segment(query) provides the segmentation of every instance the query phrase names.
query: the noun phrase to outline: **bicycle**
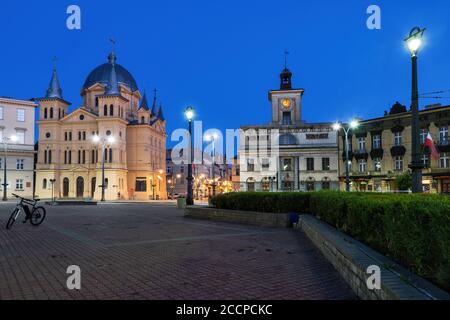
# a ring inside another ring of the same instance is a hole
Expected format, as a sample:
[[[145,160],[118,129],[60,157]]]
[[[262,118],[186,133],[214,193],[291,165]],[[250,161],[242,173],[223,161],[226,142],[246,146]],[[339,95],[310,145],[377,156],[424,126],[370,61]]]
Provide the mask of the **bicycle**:
[[[29,219],[32,226],[37,226],[41,225],[44,220],[46,216],[46,212],[45,208],[36,206],[40,199],[36,199],[32,200],[21,197],[15,194],[11,194],[20,200],[16,207],[12,213],[6,225],[6,230],[10,230],[17,219],[22,210],[24,211],[26,215],[25,219],[22,223],[26,223]],[[33,208],[30,210],[29,205]]]

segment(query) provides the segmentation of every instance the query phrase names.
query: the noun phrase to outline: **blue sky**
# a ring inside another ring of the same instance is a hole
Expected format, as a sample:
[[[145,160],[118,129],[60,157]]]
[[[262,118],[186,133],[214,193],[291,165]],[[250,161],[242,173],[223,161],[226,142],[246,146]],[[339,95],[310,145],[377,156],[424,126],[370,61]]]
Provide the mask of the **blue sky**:
[[[446,0],[420,1],[411,0],[381,1],[350,0],[344,1],[270,1],[266,0],[250,1],[199,1],[109,1],[65,0],[19,1],[3,0],[0,5],[0,32],[2,45],[0,52],[0,95],[22,98],[40,97],[44,94],[50,80],[53,56],[59,57],[58,70],[65,98],[76,106],[80,105],[80,89],[88,73],[96,66],[105,62],[110,49],[109,37],[115,37],[117,45],[118,62],[127,68],[135,77],[141,90],[157,88],[165,109],[169,132],[185,125],[183,110],[189,104],[196,106],[198,117],[206,128],[237,128],[241,125],[266,123],[270,121],[270,105],[267,99],[267,91],[279,87],[279,73],[283,67],[285,49],[290,52],[288,66],[294,74],[294,86],[305,88],[303,118],[309,122],[346,120],[356,116],[367,118],[380,116],[397,100],[409,106],[410,94],[410,59],[402,41],[414,25],[427,26],[426,43],[419,60],[420,92],[450,89],[450,29],[450,2]],[[70,32],[66,27],[66,8],[72,4],[80,5],[82,15],[82,30]],[[371,31],[366,28],[366,8],[372,4],[380,5],[382,15],[382,30]],[[422,100],[422,105],[437,102],[450,104],[450,99],[440,101]]]

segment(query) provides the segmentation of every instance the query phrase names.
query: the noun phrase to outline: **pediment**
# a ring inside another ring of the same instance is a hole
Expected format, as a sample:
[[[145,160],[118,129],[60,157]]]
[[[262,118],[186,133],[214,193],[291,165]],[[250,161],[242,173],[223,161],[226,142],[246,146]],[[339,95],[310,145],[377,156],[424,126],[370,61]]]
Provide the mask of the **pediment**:
[[[63,122],[81,122],[97,120],[98,116],[83,108],[78,108],[60,120]],[[82,121],[80,118],[81,114],[82,116],[83,114],[84,118]]]

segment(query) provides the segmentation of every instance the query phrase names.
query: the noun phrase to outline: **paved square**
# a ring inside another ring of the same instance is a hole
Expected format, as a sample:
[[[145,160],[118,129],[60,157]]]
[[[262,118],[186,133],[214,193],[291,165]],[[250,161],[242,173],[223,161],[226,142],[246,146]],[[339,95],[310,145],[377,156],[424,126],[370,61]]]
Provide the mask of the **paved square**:
[[[43,225],[37,228],[17,222],[9,232],[4,227],[13,208],[12,204],[0,204],[0,299],[277,299],[352,299],[356,297],[333,268],[301,232],[284,229],[273,229],[188,219],[170,203],[148,204],[102,204],[96,207],[63,206],[59,207],[47,207],[47,218]],[[78,265],[81,269],[81,291],[69,291],[66,286],[67,276],[66,271],[69,265]]]

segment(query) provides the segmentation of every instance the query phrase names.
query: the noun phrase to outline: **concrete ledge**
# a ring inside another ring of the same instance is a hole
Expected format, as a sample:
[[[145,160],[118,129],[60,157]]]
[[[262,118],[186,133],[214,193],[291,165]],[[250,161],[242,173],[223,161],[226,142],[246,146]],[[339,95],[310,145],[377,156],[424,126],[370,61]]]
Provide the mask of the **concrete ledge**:
[[[97,202],[96,201],[86,200],[57,200],[53,202],[50,200],[45,202],[46,205],[63,206],[96,206],[97,204]]]
[[[410,272],[390,259],[371,249],[365,245],[342,233],[325,223],[310,215],[302,215],[297,228],[303,230],[316,246],[333,265],[338,271],[344,279],[352,288],[359,298],[367,300],[450,300],[450,295],[427,281]],[[370,275],[366,273],[368,267],[374,265],[380,267],[381,271],[381,290],[369,290],[366,283],[367,279]]]
[[[243,211],[225,210],[213,208],[197,206],[190,206],[185,209],[185,217],[198,219],[219,221],[252,225],[268,227],[278,227],[285,228],[289,226],[289,214],[262,213]]]

